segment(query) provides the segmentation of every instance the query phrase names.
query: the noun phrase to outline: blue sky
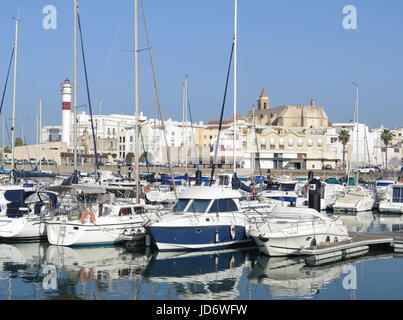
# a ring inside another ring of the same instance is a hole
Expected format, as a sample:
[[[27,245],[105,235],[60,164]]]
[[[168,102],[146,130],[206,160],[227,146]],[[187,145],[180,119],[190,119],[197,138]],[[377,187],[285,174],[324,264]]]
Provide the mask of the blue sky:
[[[403,126],[403,2],[399,0],[303,0],[238,0],[238,112],[244,116],[251,109],[263,87],[267,90],[273,107],[288,104],[308,104],[311,98],[324,108],[331,122],[344,122],[354,118],[354,81],[358,78],[360,85],[360,119],[373,128],[383,125],[390,128]],[[234,16],[234,0],[144,0],[146,14],[164,117],[182,120],[182,84],[186,74],[189,78],[189,96],[194,121],[207,121],[219,118],[233,33]],[[20,12],[21,19],[17,97],[17,136],[21,135],[21,123],[24,123],[25,137],[32,143],[35,139],[36,117],[39,112],[39,98],[43,99],[43,125],[59,125],[61,121],[61,107],[60,84],[66,77],[73,78],[73,0],[7,0],[0,3],[0,85],[2,91],[14,38],[15,25],[13,19]],[[79,0],[91,94],[94,112],[99,112],[98,101],[102,101],[102,113],[134,114],[134,54],[123,51],[134,49],[134,17],[133,0]],[[140,53],[140,108],[148,117],[153,117],[154,107],[153,83],[150,62],[147,51]],[[347,4],[357,7],[358,30],[344,30],[342,23],[345,16],[342,11]],[[42,27],[43,9],[48,4],[57,8],[57,30],[46,30]],[[82,61],[79,55],[78,104],[87,104]],[[10,123],[12,107],[12,80],[11,76],[3,112]],[[232,74],[224,118],[233,116],[233,86]],[[142,17],[139,18],[140,49],[147,47]]]

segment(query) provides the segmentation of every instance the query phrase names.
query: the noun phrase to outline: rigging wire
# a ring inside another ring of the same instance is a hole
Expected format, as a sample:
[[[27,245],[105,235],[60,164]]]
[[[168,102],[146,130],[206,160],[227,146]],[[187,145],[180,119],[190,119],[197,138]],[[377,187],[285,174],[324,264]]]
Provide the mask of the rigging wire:
[[[10,61],[7,74],[3,91],[2,98],[0,106],[0,114],[1,114],[3,107],[4,100],[6,92],[9,76],[12,63],[14,55],[15,49],[15,47],[14,46],[11,54]]]
[[[162,129],[164,133],[166,132],[165,127],[160,101],[158,89],[156,77],[152,55],[150,40],[146,21],[143,3],[143,0],[140,1],[141,5],[143,19],[146,35],[148,47],[148,51],[149,53],[152,70],[154,83],[154,88],[157,101],[161,121]],[[170,175],[172,180],[174,195],[175,193],[175,198],[178,199],[178,197],[176,185],[174,177],[171,166],[170,155],[170,147],[169,147],[166,134],[164,134],[164,140],[166,145],[167,151],[167,158],[169,169]]]
[[[226,99],[227,92],[229,79],[231,68],[232,61],[234,50],[234,43],[235,41],[232,42],[232,47],[231,52],[226,81],[224,96],[223,101],[220,118],[219,127],[217,138],[216,146],[212,167],[210,182],[210,186],[213,184],[214,178],[215,167],[218,149],[219,148],[220,136],[221,131],[222,127],[223,118],[224,110]]]
[[[96,169],[96,179],[97,183],[100,180],[98,156],[97,152],[96,141],[94,125],[93,121],[93,117],[91,101],[89,89],[88,78],[87,68],[86,63],[84,47],[83,40],[81,24],[80,13],[77,14],[79,28],[81,45],[83,62],[85,75],[88,103],[90,114],[92,132],[94,148],[95,159]]]

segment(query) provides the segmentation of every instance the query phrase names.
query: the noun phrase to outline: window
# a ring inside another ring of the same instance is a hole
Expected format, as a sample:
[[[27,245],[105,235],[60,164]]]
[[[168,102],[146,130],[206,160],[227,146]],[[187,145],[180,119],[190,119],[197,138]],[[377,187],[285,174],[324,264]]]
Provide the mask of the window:
[[[108,216],[110,213],[110,209],[109,208],[105,208],[104,206],[102,215],[104,216]]]
[[[119,214],[119,216],[126,216],[131,215],[131,208],[121,208]]]
[[[189,207],[187,211],[189,212],[200,213],[204,213],[210,203],[210,200],[193,200]]]
[[[214,201],[209,211],[209,213],[225,212],[238,211],[237,207],[235,203],[232,199],[220,199]]]
[[[393,196],[392,202],[401,203],[403,203],[403,188],[401,188],[395,187],[397,188],[393,188],[393,193],[392,198]]]
[[[173,212],[180,212],[184,211],[186,207],[190,200],[188,200],[180,199],[175,205],[173,208]]]

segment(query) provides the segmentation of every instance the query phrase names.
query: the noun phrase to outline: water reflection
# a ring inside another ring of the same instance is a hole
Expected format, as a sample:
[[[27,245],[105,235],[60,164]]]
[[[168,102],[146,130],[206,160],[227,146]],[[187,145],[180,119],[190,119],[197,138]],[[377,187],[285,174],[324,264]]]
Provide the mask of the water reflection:
[[[311,268],[306,266],[304,259],[296,257],[294,258],[271,258],[263,255],[259,255],[249,276],[252,281],[268,286],[271,293],[274,298],[311,298],[329,283],[338,278],[342,272],[342,265]]]
[[[335,214],[334,217],[341,219],[346,226],[349,232],[368,232],[373,231],[376,223],[376,219],[374,211],[364,211],[362,212],[358,212],[354,214],[345,214],[347,215],[339,214]]]
[[[235,299],[239,296],[240,292],[238,287],[249,251],[243,250],[227,250],[224,251],[192,252],[188,253],[158,252],[154,255],[143,274],[147,278],[153,282],[170,284],[169,291],[174,290],[180,299],[205,299],[209,300],[216,299]],[[169,293],[166,297],[169,298]]]

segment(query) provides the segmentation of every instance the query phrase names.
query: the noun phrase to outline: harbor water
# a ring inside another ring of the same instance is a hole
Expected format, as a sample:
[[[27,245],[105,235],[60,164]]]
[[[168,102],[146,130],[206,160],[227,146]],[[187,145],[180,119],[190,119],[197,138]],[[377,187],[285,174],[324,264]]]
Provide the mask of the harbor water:
[[[0,243],[0,300],[7,300],[262,300],[286,299],[337,300],[364,299],[403,299],[403,279],[400,275],[403,268],[403,256],[388,250],[370,253],[364,256],[345,261],[318,266],[308,266],[303,259],[298,257],[272,258],[262,255],[255,247],[230,250],[195,252],[160,252],[151,248],[129,249],[123,246],[76,248],[52,246],[45,242],[33,243]],[[340,217],[351,231],[366,232],[384,232],[401,229],[403,225],[403,218],[399,216],[383,216],[374,211]]]

